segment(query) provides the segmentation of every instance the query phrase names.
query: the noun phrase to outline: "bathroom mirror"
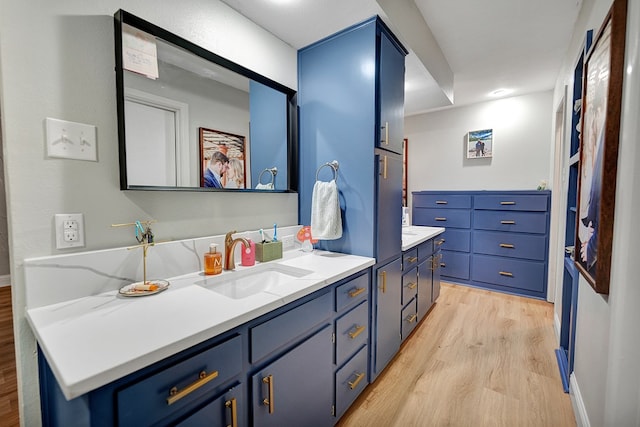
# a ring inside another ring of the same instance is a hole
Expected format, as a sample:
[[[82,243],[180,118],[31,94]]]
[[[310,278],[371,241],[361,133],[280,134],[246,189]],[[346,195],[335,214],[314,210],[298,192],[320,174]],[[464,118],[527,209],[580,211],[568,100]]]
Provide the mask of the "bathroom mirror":
[[[295,91],[255,72],[217,55],[123,10],[115,14],[116,73],[121,190],[249,191],[292,192],[297,190],[297,142],[294,131],[295,117]]]

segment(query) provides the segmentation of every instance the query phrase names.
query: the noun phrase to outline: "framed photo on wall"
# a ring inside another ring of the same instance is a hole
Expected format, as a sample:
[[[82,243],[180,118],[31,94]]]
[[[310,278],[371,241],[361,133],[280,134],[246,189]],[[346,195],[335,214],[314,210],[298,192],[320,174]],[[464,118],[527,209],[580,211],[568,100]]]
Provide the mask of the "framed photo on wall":
[[[242,189],[246,188],[246,163],[245,158],[246,152],[245,137],[243,136],[201,127],[199,131],[200,153],[200,187],[217,188]]]
[[[483,130],[470,131],[467,135],[467,159],[482,158],[491,158],[493,153],[493,129],[481,129]]]
[[[609,290],[614,215],[621,104],[624,63],[626,20],[626,0],[615,0],[585,59],[582,101],[580,160],[575,251],[574,259],[577,268],[597,293],[608,294]]]

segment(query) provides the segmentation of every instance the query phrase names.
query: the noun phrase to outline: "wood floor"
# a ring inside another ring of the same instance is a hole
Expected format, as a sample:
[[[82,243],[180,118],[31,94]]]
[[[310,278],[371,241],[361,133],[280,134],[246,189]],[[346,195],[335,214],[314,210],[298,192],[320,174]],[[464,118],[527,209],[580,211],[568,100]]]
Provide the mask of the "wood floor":
[[[13,325],[12,320],[11,286],[0,287],[0,426],[5,427],[14,427],[19,426],[19,410],[17,392],[17,387],[15,355]]]
[[[554,351],[557,345],[553,328],[553,305],[547,302],[490,292],[463,286],[443,284],[441,295],[435,307],[401,349],[397,356],[373,384],[369,385],[353,406],[342,418],[339,427],[415,426],[547,426],[560,427],[576,425],[569,396],[563,392]]]

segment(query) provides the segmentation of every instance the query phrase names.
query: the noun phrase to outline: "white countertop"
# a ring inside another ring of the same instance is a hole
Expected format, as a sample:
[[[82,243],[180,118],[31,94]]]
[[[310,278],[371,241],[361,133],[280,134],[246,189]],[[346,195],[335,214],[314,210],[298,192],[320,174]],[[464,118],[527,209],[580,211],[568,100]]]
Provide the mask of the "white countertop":
[[[222,276],[204,276],[202,272],[169,278],[171,285],[166,291],[151,296],[130,298],[119,296],[116,290],[27,310],[27,318],[42,350],[66,398],[71,399],[91,391],[249,321],[373,265],[376,259],[364,257],[319,251],[307,253],[297,250],[285,252],[284,258],[271,263],[307,269],[310,273],[274,290],[261,292],[242,299],[232,299],[211,290],[207,282],[212,277],[225,277],[254,267],[237,267],[236,272],[223,271]]]
[[[414,226],[402,226],[402,251],[408,250],[419,244],[436,236],[444,232],[446,228],[438,227]]]

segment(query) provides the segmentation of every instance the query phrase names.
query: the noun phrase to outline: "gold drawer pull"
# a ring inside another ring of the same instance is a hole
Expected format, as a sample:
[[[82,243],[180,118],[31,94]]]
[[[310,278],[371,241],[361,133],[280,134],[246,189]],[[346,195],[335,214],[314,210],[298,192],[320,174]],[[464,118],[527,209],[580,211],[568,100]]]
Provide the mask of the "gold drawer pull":
[[[416,257],[409,257],[407,258],[408,262],[413,263],[417,261],[419,259]]]
[[[363,288],[356,288],[348,292],[349,297],[353,298],[363,293],[367,289]]]
[[[440,263],[440,267],[444,267],[442,268],[446,267],[446,263]]]
[[[388,145],[389,143],[389,126],[388,122],[385,122],[385,126],[383,127],[385,130],[385,140],[383,141],[385,145]]]
[[[217,370],[207,375],[206,370],[199,373],[199,379],[193,383],[182,390],[178,391],[178,387],[173,387],[170,389],[169,396],[166,400],[168,405],[172,405],[174,403],[190,394],[206,384],[212,380],[218,377],[219,373]]]
[[[448,204],[448,201],[447,201],[438,200],[434,203],[444,205]]]
[[[406,286],[410,289],[415,289],[417,287],[417,283],[411,282]]]
[[[514,248],[516,247],[512,244],[500,243],[500,245],[499,246],[503,248]]]
[[[512,277],[513,277],[513,274],[509,272],[501,271],[498,273],[503,276]]]
[[[365,375],[365,373],[359,373],[361,374],[356,374],[356,379],[352,382],[348,382],[348,384],[351,390],[355,389],[364,377]]]
[[[501,201],[500,204],[503,205],[514,205],[517,203],[514,201]]]
[[[274,411],[273,388],[273,376],[271,375],[267,375],[269,376],[263,378],[261,382],[268,384],[268,397],[263,400],[263,404],[269,407],[269,414],[272,414]]]
[[[444,242],[445,244],[445,239],[443,238],[441,239],[435,243],[435,244],[439,246],[443,244]]]
[[[387,155],[383,156],[382,160],[381,160],[383,164],[382,167],[383,170],[382,175],[383,179],[387,180],[387,156],[385,156]]]
[[[355,331],[347,333],[351,339],[354,339],[363,332],[366,328],[365,326],[356,326],[355,329]]]
[[[230,426],[226,426],[229,427],[237,427],[237,405],[236,398],[233,398],[225,402],[225,406],[231,410],[231,417],[232,421]]]
[[[502,219],[501,224],[515,224],[515,221],[513,220],[503,220]]]
[[[382,279],[382,288],[381,286],[382,293],[386,293],[386,271],[382,271],[381,273]]]
[[[417,318],[417,314],[413,314],[406,319],[409,323],[413,323]]]
[[[445,221],[447,220],[446,217],[436,217],[435,220],[438,221]]]

